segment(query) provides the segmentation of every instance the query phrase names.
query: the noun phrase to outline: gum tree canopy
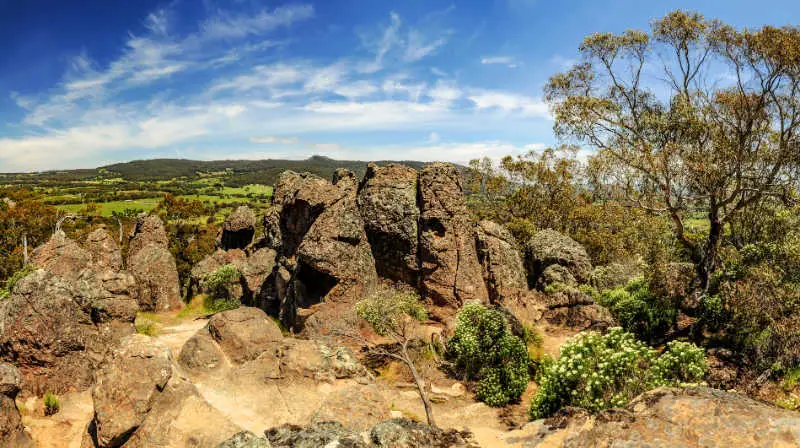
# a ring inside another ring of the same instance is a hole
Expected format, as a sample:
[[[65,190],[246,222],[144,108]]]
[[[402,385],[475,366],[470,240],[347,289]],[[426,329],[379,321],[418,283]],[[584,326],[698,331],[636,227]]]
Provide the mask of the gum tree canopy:
[[[572,138],[597,150],[592,162],[603,167],[622,189],[629,203],[670,217],[677,240],[689,253],[698,274],[699,286],[705,291],[716,267],[717,253],[726,227],[738,212],[769,196],[793,197],[800,152],[798,129],[800,125],[800,28],[765,26],[758,30],[739,30],[718,21],[705,19],[702,15],[678,10],[652,23],[650,32],[630,30],[621,34],[599,33],[586,37],[580,48],[582,59],[566,72],[552,76],[544,91],[555,116],[555,131],[560,138]],[[686,220],[700,211],[709,221],[707,233],[695,239],[685,231]]]

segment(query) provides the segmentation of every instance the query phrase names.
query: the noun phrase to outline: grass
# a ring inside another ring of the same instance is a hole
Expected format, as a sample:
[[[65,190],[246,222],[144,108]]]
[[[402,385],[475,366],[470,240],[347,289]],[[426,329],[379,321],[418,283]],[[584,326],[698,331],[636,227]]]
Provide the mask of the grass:
[[[46,392],[44,396],[45,416],[52,416],[60,411],[60,404],[59,399],[55,395],[50,392]]]
[[[159,328],[160,318],[156,314],[147,312],[138,312],[135,322],[135,328],[137,333],[149,336],[156,336],[159,332]]]

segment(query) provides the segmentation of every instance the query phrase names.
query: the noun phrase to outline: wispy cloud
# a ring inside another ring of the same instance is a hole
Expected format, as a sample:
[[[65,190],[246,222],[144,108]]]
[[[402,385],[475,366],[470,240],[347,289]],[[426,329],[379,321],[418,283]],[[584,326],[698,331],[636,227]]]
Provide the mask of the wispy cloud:
[[[510,68],[517,68],[521,63],[516,62],[514,58],[509,56],[493,56],[491,57],[483,57],[480,62],[485,65],[504,65]]]
[[[469,96],[469,98],[479,110],[494,109],[506,112],[520,112],[527,115],[536,116],[544,118],[550,118],[550,113],[548,107],[543,101],[524,95],[506,92],[483,90],[478,90]]]

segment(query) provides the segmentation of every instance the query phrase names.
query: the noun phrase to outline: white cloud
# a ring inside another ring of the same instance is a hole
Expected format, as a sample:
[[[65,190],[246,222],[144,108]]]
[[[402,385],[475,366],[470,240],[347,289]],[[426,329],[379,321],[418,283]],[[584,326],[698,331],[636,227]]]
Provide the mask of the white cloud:
[[[520,112],[526,115],[535,116],[545,118],[551,118],[547,104],[541,101],[528,96],[506,92],[483,90],[479,90],[468,97],[475,104],[478,109],[495,109],[507,112]]]
[[[431,41],[425,41],[425,39],[419,31],[413,29],[409,31],[406,52],[405,50],[404,60],[412,62],[420,60],[432,54],[440,47],[446,43],[446,39],[443,37],[439,37]]]
[[[337,94],[347,98],[360,98],[367,97],[379,91],[379,89],[373,82],[365,80],[362,80],[336,87],[334,91]]]
[[[491,57],[485,57],[481,59],[481,63],[485,65],[504,65],[510,68],[516,68],[521,64],[517,62],[516,63],[515,59],[509,56],[493,56]]]
[[[427,92],[427,95],[432,99],[434,103],[448,106],[463,96],[463,92],[453,83],[445,82],[440,80],[434,87]]]
[[[244,14],[233,14],[221,13],[205,22],[203,26],[202,35],[205,39],[222,39],[239,38],[271,31],[282,26],[288,26],[295,22],[311,18],[314,14],[313,5],[290,5],[279,7],[270,12],[263,10],[254,15]]]
[[[438,133],[434,132],[431,132],[428,137],[427,141],[430,143],[436,143],[440,141],[440,137]]]

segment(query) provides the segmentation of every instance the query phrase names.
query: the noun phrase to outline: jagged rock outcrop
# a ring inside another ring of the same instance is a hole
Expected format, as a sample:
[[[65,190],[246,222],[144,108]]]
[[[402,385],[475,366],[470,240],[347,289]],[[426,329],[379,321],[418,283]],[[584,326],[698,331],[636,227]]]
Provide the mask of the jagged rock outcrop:
[[[558,265],[565,268],[576,282],[583,284],[589,282],[593,268],[585,248],[568,236],[559,233],[549,228],[536,233],[527,243],[525,250],[525,261],[528,277],[528,285],[532,288],[536,287],[541,289],[547,286],[544,274],[548,267]],[[550,276],[557,275],[564,277],[561,273],[551,269]]]
[[[319,422],[306,427],[302,427],[294,425],[283,425],[279,427],[270,429],[265,434],[267,440],[273,448],[308,448],[331,447],[368,448],[359,432],[347,428],[337,422]]]
[[[224,220],[219,238],[219,244],[223,250],[238,249],[244,249],[252,243],[255,234],[256,222],[256,217],[252,210],[246,205],[242,205],[235,210]]]
[[[92,391],[95,412],[93,421],[98,447],[115,447],[123,445],[135,430],[140,426],[151,409],[156,395],[161,391],[172,376],[172,356],[170,350],[163,344],[143,335],[136,334],[125,338],[117,349],[113,350],[95,374],[95,382]]]
[[[270,248],[264,247],[256,250],[247,257],[240,268],[244,287],[245,298],[248,303],[271,312],[276,316],[279,303],[276,290],[274,275],[277,264],[277,252]]]
[[[458,308],[467,300],[488,301],[488,293],[483,282],[482,270],[478,260],[475,244],[475,234],[466,205],[459,171],[452,164],[434,163],[427,166],[419,172],[419,195],[420,217],[419,240],[419,261],[421,269],[421,293],[439,306]]]
[[[310,227],[297,251],[297,265],[294,279],[295,301],[298,306],[306,307],[321,301],[350,301],[361,297],[377,280],[374,260],[364,229],[364,225],[355,200],[355,190],[352,190],[321,213]]]
[[[163,223],[158,216],[152,215],[139,217],[130,241],[127,262],[128,268],[138,281],[140,289],[138,297],[140,308],[145,311],[164,311],[181,309],[183,305],[181,298],[178,274],[174,257],[169,251],[169,244]]]
[[[137,218],[133,232],[130,238],[128,250],[128,258],[146,246],[151,244],[160,247],[165,248],[169,248],[169,240],[162,220],[156,215],[142,215]]]
[[[328,207],[339,200],[345,194],[342,190],[326,180],[312,174],[306,173],[299,174],[292,171],[285,171],[280,176],[276,184],[273,195],[273,205],[280,207],[279,229],[282,236],[281,255],[288,257],[293,256],[311,226],[320,214]]]
[[[483,277],[488,289],[490,301],[502,303],[504,297],[527,290],[527,284],[521,252],[513,235],[502,225],[489,221],[482,221],[478,223],[476,235],[476,245],[478,258],[483,268]]]
[[[391,164],[382,167],[369,163],[358,193],[358,206],[361,214],[376,266],[377,273],[384,277],[413,285],[417,285],[418,265],[417,258],[419,209],[417,205],[417,173],[414,169],[398,164]]]
[[[686,389],[661,388],[645,393],[633,401],[626,408],[605,411],[595,415],[575,410],[572,415],[568,412],[550,419],[533,422],[519,430],[508,434],[506,441],[509,445],[518,446],[544,447],[557,446],[573,448],[587,447],[622,447],[699,446],[712,448],[747,447],[781,447],[800,446],[800,416],[796,413],[753,400],[738,394],[703,387]]]
[[[22,382],[22,378],[17,369],[11,364],[0,362],[0,446],[11,448],[32,448],[34,445],[32,440],[24,430],[20,414],[15,402],[15,398],[20,391]]]
[[[63,231],[57,231],[52,235],[48,241],[34,249],[31,258],[31,262],[36,266],[68,280],[76,280],[82,275],[83,271],[89,268],[92,264],[92,255],[87,251],[82,248],[74,241],[68,238]]]
[[[25,378],[25,388],[35,393],[49,391],[57,393],[69,390],[84,390],[91,385],[93,371],[108,349],[123,335],[132,333],[136,309],[135,303],[129,296],[113,297],[109,291],[115,289],[108,284],[117,283],[114,279],[104,282],[105,288],[100,288],[96,282],[84,279],[68,280],[44,269],[39,269],[18,282],[11,296],[0,303],[0,358],[16,364]]]
[[[119,271],[123,269],[123,260],[121,251],[117,243],[108,231],[104,228],[98,228],[88,235],[84,246],[90,255],[93,265],[97,268],[108,269],[114,271]]]
[[[440,430],[421,423],[404,418],[398,418],[382,422],[374,426],[370,432],[370,440],[373,446],[380,447],[407,448],[420,448],[424,447],[437,448],[472,447],[477,447],[472,438],[472,434],[466,431],[448,430]]]

